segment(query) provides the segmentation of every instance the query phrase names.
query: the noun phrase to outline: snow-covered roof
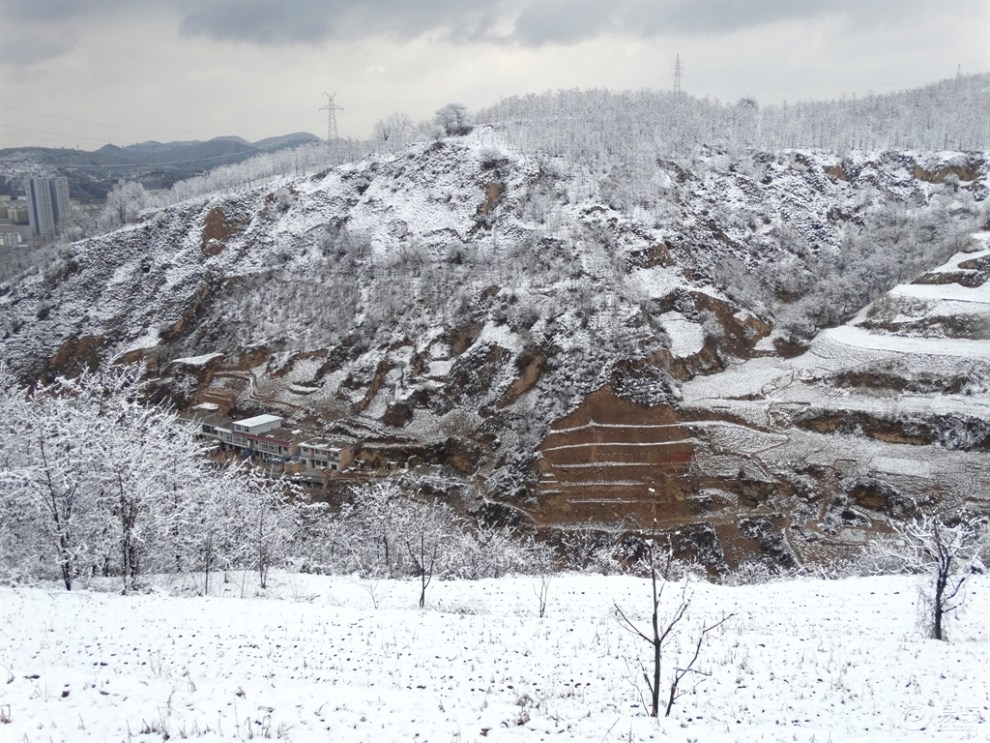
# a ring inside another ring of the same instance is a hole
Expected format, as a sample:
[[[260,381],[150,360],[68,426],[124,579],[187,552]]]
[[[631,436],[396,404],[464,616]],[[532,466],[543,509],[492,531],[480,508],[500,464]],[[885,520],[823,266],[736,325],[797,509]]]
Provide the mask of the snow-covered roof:
[[[319,439],[310,439],[302,442],[301,446],[319,450],[340,450],[352,446],[352,443],[339,440],[332,441]]]
[[[281,423],[281,417],[268,414],[263,414],[239,421],[235,421],[235,425],[243,426],[248,428],[252,428],[258,426],[277,423]]]

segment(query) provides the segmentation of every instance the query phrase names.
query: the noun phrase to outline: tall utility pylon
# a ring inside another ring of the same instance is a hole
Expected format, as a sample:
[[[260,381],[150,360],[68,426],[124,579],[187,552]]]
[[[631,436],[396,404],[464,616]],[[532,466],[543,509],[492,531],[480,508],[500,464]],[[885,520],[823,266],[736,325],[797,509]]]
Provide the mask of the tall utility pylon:
[[[323,92],[328,101],[327,105],[318,110],[328,110],[328,127],[327,140],[328,146],[338,139],[336,117],[336,110],[343,110],[343,108],[336,105],[334,98],[337,93],[331,94]]]
[[[676,56],[674,71],[674,84],[673,89],[674,93],[678,93],[682,92],[681,81],[683,67],[678,53]]]

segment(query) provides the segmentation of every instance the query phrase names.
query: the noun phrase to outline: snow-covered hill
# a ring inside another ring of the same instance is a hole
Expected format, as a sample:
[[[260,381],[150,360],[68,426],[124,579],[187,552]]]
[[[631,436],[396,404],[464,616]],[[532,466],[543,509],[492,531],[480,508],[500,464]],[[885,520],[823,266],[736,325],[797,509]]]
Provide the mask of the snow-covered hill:
[[[989,340],[978,300],[987,289],[982,252],[966,253],[940,274],[964,282],[944,296],[945,283],[909,284],[882,300],[885,291],[973,247],[968,233],[987,226],[988,153],[782,151],[777,153],[700,150],[691,158],[646,160],[630,171],[598,157],[577,161],[511,149],[497,127],[484,126],[467,136],[420,144],[307,176],[287,176],[265,185],[148,213],[138,225],[72,246],[63,260],[0,286],[0,354],[25,379],[70,371],[109,359],[150,361],[163,393],[184,406],[244,414],[278,412],[355,438],[365,469],[438,465],[474,482],[503,519],[510,513],[539,525],[637,527],[658,510],[669,527],[683,527],[716,567],[768,554],[792,562],[816,557],[793,543],[838,539],[838,548],[863,538],[843,528],[880,526],[896,501],[909,511],[939,484],[942,499],[960,501],[988,470],[987,358],[978,351]],[[875,299],[881,300],[851,325],[817,332],[847,319]],[[908,331],[916,334],[911,354],[898,353]],[[892,374],[907,387],[875,380]]]
[[[650,719],[645,710],[640,662],[649,664],[647,644],[619,626],[615,606],[646,627],[651,609],[648,581],[637,578],[565,575],[551,578],[545,617],[538,617],[539,577],[441,583],[431,587],[427,610],[415,609],[418,585],[400,581],[373,582],[279,573],[263,597],[237,577],[205,599],[177,581],[160,593],[137,595],[2,587],[0,726],[4,739],[22,741],[236,741],[254,739],[361,741],[707,741],[957,742],[986,739],[990,701],[985,683],[990,581],[978,575],[949,643],[923,639],[916,626],[916,581],[906,576],[828,581],[807,579],[741,587],[692,584],[690,611],[668,647],[662,678],[689,659],[698,626],[734,614],[721,630],[708,636],[695,668],[668,718]],[[680,600],[679,586],[668,585],[660,614],[667,617]]]

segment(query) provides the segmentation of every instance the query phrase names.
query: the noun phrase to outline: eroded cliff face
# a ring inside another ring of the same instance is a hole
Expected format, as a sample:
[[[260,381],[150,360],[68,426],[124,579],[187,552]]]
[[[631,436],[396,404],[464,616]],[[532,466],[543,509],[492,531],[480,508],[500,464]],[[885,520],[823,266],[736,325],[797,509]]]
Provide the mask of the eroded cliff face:
[[[733,566],[761,556],[785,563],[822,559],[866,540],[871,532],[933,500],[987,507],[990,374],[986,237],[960,236],[959,256],[873,302],[850,323],[800,342],[780,333],[767,306],[726,289],[752,266],[789,266],[803,274],[840,255],[845,232],[893,198],[922,210],[961,193],[972,203],[988,195],[986,157],[889,155],[842,160],[820,152],[754,157],[746,169],[706,167],[665,178],[656,213],[624,212],[600,200],[593,180],[468,139],[413,147],[402,153],[149,214],[141,224],[72,247],[71,259],[0,288],[2,355],[26,380],[73,372],[95,363],[144,361],[159,392],[183,408],[237,415],[272,412],[355,439],[360,476],[420,466],[471,482],[475,492],[536,527],[650,529],[678,531],[718,563]]]

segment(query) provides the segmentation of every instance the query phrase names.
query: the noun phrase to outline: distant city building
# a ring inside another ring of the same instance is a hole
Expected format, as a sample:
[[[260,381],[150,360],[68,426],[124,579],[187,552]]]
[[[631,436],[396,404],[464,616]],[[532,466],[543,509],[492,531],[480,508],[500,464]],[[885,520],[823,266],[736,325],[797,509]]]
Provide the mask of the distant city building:
[[[55,234],[57,226],[64,220],[70,209],[68,179],[64,177],[47,178],[37,177],[26,179],[24,183],[29,222],[33,236],[50,236]]]
[[[29,242],[31,237],[29,227],[0,223],[0,246],[7,247],[15,247],[23,245]]]

